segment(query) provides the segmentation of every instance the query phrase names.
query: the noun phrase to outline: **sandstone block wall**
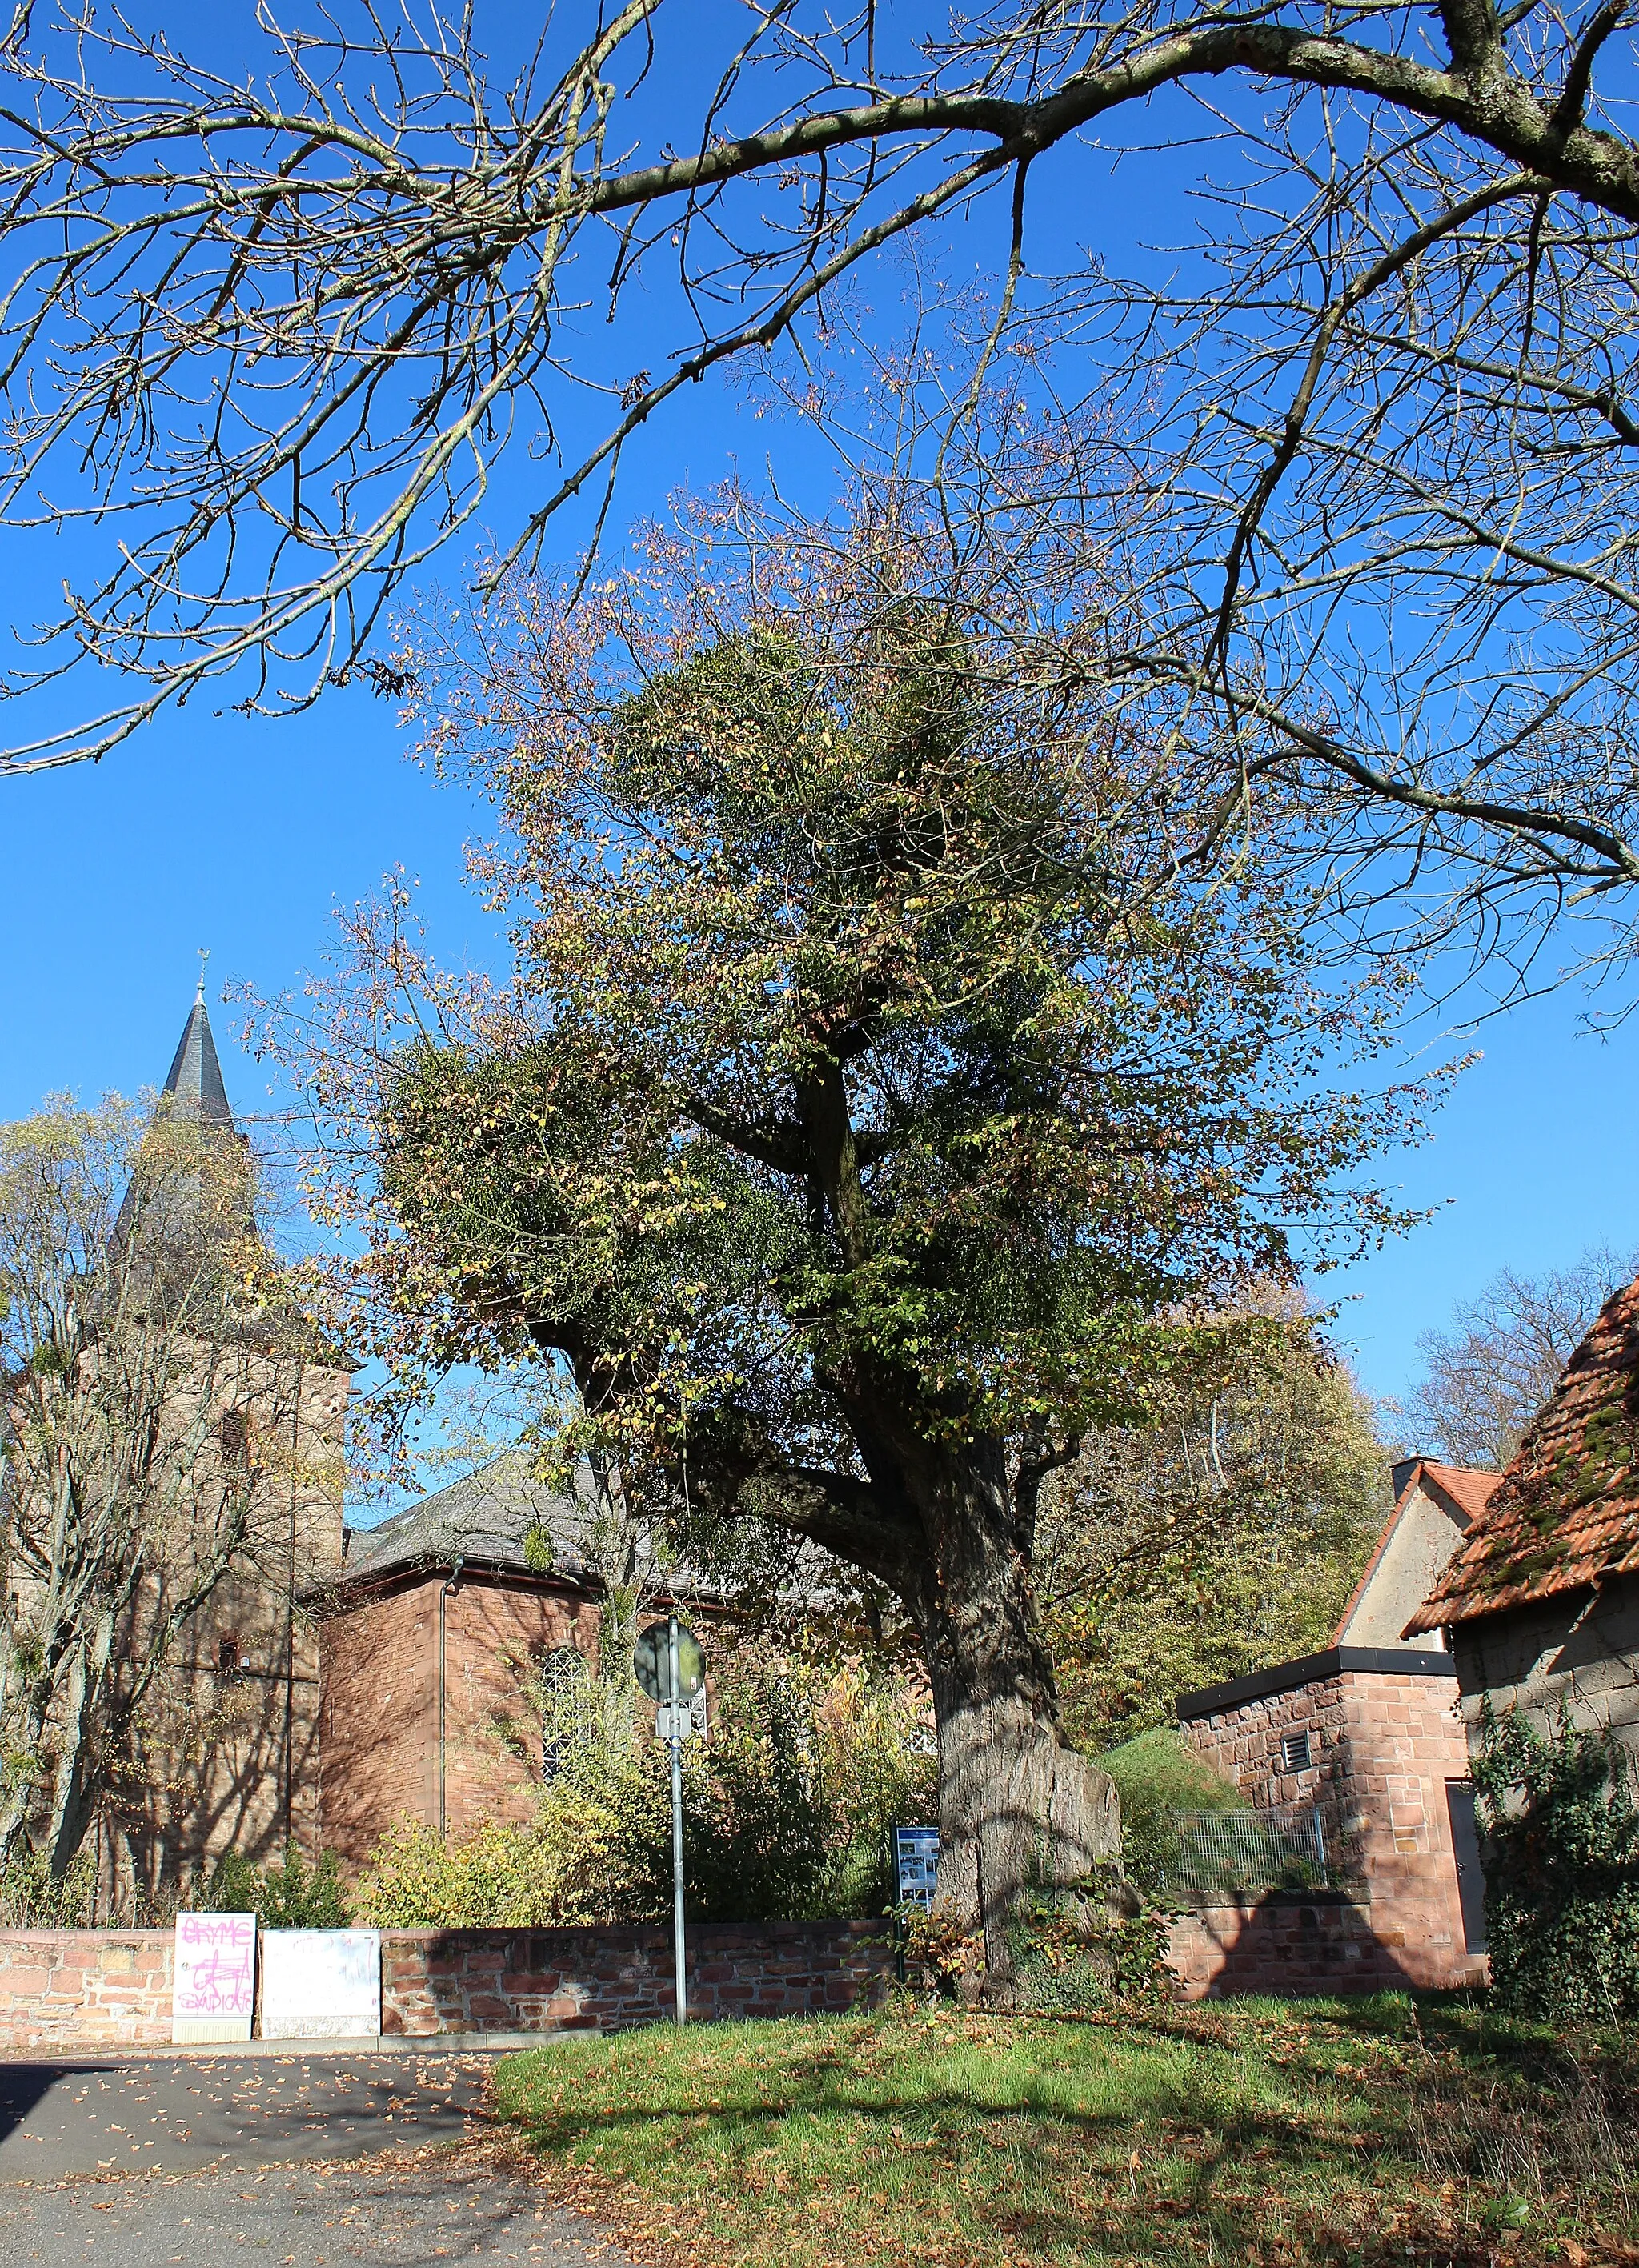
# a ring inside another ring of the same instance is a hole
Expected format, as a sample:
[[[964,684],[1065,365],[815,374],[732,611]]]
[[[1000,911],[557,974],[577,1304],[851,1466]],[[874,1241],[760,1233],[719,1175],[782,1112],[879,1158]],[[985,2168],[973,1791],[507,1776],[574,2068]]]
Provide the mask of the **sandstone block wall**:
[[[383,2033],[409,2035],[607,2029],[670,2020],[675,2010],[671,1932],[658,1928],[384,1932],[382,1941]],[[884,1993],[894,1970],[893,1946],[879,1922],[824,1922],[696,1926],[687,1933],[687,1986],[690,2014],[701,2020],[787,2015],[874,2004]]]
[[[1453,1626],[1451,1636],[1466,1715],[1474,1724],[1487,1697],[1498,1715],[1522,1709],[1546,1732],[1556,1723],[1562,1708],[1578,1727],[1606,1727],[1639,1755],[1639,1576],[1608,1582],[1595,1592],[1578,1591],[1505,1613],[1483,1616]]]
[[[1467,1953],[1446,1791],[1448,1782],[1466,1783],[1470,1765],[1455,1678],[1422,1674],[1343,1670],[1184,1724],[1187,1738],[1257,1806],[1314,1806],[1321,1813],[1329,1860],[1363,1894],[1400,1984],[1436,1986],[1471,1981],[1481,1969]],[[1282,1768],[1282,1737],[1305,1731],[1311,1734],[1312,1769],[1294,1775]]]
[[[1341,1896],[1324,1899],[1277,1894],[1257,1902],[1204,1907],[1174,1920],[1167,1959],[1186,2000],[1238,1993],[1297,1995],[1365,1992],[1405,1987],[1409,1981],[1401,1958],[1404,1936],[1393,1926],[1376,1922],[1371,1906]]]
[[[0,1932],[0,2050],[57,2051],[165,2044],[172,2039],[173,1933],[168,1931],[41,1931]]]
[[[127,1910],[135,1887],[151,1894],[202,1874],[231,1848],[263,1865],[283,1858],[288,1842],[311,1852],[319,1841],[319,1649],[316,1628],[292,1599],[340,1565],[344,1458],[342,1435],[350,1373],[327,1366],[278,1364],[251,1351],[232,1360],[213,1385],[224,1408],[244,1418],[243,1454],[254,1480],[255,1547],[191,1622],[145,1711],[139,1772],[124,1775],[102,1823],[99,1864],[108,1912]],[[151,1600],[143,1600],[127,1643],[139,1649]]]

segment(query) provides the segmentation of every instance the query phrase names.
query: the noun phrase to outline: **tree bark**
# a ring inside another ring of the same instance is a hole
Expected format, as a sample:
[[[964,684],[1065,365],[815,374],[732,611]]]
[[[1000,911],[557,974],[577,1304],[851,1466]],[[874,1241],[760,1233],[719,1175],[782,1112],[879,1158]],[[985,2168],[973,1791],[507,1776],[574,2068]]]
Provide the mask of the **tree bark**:
[[[979,1445],[973,1454],[931,1454],[909,1479],[927,1540],[926,1560],[903,1590],[922,1636],[935,1710],[940,1765],[939,1908],[983,1931],[990,1992],[1005,1998],[1014,1967],[1008,1926],[1033,1889],[1051,1891],[1086,1881],[1096,1868],[1120,1859],[1120,1808],[1112,1780],[1073,1748],[1065,1735],[1055,1674],[1039,1625],[1026,1527],[1015,1504],[1000,1446]]]

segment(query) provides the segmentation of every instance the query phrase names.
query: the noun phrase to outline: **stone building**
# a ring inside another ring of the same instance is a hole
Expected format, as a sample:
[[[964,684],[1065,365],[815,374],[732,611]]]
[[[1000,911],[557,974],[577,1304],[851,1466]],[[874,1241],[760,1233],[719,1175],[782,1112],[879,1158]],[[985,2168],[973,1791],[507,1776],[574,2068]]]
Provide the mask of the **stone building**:
[[[1457,1665],[1438,1641],[1421,1646],[1401,1635],[1407,1616],[1481,1514],[1498,1476],[1415,1459],[1396,1469],[1395,1506],[1327,1650],[1178,1698],[1178,1719],[1188,1742],[1259,1808],[1296,1808],[1318,1814],[1327,1867],[1361,1916],[1355,1940],[1374,1956],[1359,1982],[1447,1985],[1477,1978],[1483,1946],[1483,1911],[1466,1736],[1458,1705]],[[1238,1956],[1250,1972],[1263,1960],[1257,1922],[1250,1918],[1238,1938]],[[1233,1989],[1234,1960],[1228,1961],[1222,1981]]]
[[[409,1820],[460,1837],[487,1822],[527,1825],[535,1815],[548,1764],[541,1697],[597,1658],[611,1606],[600,1569],[612,1557],[609,1513],[587,1468],[577,1469],[570,1493],[555,1494],[535,1476],[533,1453],[519,1447],[370,1529],[347,1533],[342,1565],[307,1597],[320,1630],[320,1797],[324,1845],[350,1866],[363,1864],[393,1824]],[[677,1605],[702,1631],[722,1618],[723,1602],[686,1570],[673,1570],[674,1599],[651,1570],[623,1601],[628,1646],[640,1597],[646,1619]]]
[[[137,1665],[147,1659],[171,1597],[183,1603],[209,1526],[209,1504],[230,1495],[249,1507],[243,1548],[199,1609],[181,1623],[159,1675],[129,1716],[114,1696],[121,1752],[92,1836],[104,1899],[114,1912],[156,1901],[234,1848],[262,1865],[318,1839],[319,1655],[316,1628],[298,1598],[340,1562],[344,1462],[342,1431],[350,1372],[343,1360],[273,1322],[266,1301],[224,1300],[211,1344],[180,1327],[168,1359],[178,1376],[157,1419],[188,1469],[164,1516],[170,1526],[116,1646],[116,1660]],[[196,1129],[209,1143],[244,1148],[226,1092],[201,984],[160,1095],[155,1123]],[[218,1233],[202,1201],[202,1221],[165,1220],[163,1233]],[[233,1250],[254,1228],[246,1176]],[[136,1200],[129,1190],[110,1246],[130,1234]],[[184,1174],[166,1201],[187,1209],[190,1184]],[[147,1309],[158,1315],[165,1293],[157,1283]]]
[[[1408,1638],[1448,1642],[1470,1727],[1488,1699],[1499,1713],[1518,1707],[1546,1727],[1563,1711],[1575,1724],[1607,1727],[1629,1748],[1639,1752],[1639,1279],[1609,1299],[1456,1555],[1406,1625]]]
[[[533,1477],[528,1454],[518,1449],[370,1529],[348,1533],[342,1563],[308,1601],[320,1627],[320,1800],[324,1845],[349,1864],[363,1863],[393,1823],[408,1819],[461,1837],[486,1822],[525,1824],[533,1816],[542,1781],[541,1734],[534,1698],[558,1663],[571,1668],[596,1653],[602,1613],[599,1590],[575,1544],[585,1508],[551,1493]]]

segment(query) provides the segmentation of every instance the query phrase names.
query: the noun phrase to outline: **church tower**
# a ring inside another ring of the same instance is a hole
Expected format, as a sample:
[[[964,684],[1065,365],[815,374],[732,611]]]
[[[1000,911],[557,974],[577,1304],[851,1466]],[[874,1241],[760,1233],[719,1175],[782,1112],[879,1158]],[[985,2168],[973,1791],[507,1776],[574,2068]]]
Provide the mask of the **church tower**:
[[[150,1139],[202,1138],[205,1170],[170,1174],[158,1216],[142,1219],[141,1162],[121,1208],[114,1239],[145,1233],[155,1241],[157,1285],[173,1251],[182,1251],[195,1284],[215,1246],[224,1261],[222,1319],[178,1394],[197,1397],[190,1432],[202,1502],[236,1487],[254,1510],[243,1550],[172,1642],[165,1671],[131,1726],[129,1749],[103,1835],[103,1880],[151,1906],[235,1851],[261,1867],[317,1846],[319,1826],[319,1667],[317,1632],[302,1599],[341,1566],[345,1410],[350,1373],[343,1359],[271,1304],[243,1297],[246,1253],[263,1262],[275,1287],[279,1272],[256,1232],[247,1137],[237,1128],[206,1006],[203,970],[160,1095]],[[135,1649],[163,1608],[157,1597],[140,1603],[130,1636]],[[246,1168],[225,1182],[209,1167],[217,1144]]]

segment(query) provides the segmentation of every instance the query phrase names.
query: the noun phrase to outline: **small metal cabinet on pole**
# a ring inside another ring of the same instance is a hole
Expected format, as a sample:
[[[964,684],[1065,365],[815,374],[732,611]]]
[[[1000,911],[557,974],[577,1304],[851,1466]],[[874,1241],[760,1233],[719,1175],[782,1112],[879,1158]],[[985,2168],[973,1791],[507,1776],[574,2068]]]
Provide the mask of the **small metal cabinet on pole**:
[[[672,1613],[665,1623],[656,1622],[640,1635],[634,1654],[634,1670],[641,1690],[657,1705],[656,1734],[670,1749],[673,1825],[674,1952],[677,2024],[687,2021],[682,1820],[682,1742],[698,1730],[693,1705],[705,1686],[704,1653],[694,1633]]]

